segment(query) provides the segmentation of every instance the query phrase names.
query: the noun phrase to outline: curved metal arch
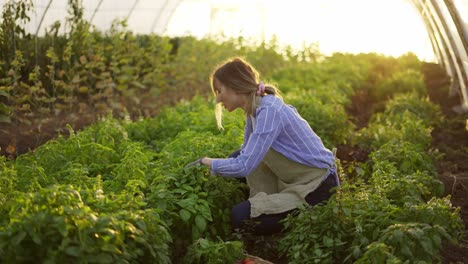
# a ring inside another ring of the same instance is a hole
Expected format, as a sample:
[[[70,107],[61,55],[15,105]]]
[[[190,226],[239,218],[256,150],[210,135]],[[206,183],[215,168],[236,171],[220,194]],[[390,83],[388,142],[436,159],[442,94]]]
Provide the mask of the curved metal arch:
[[[434,51],[440,62],[452,80],[452,83],[450,91],[451,95],[458,93],[460,95],[461,105],[455,110],[462,111],[468,111],[468,47],[464,33],[466,29],[460,16],[453,9],[453,4],[452,0],[412,0],[413,6],[415,6],[423,20],[432,43]]]
[[[53,1],[54,0],[49,0],[49,2],[45,9],[38,25],[35,32],[35,36],[37,36],[44,20],[44,18],[48,11]]]
[[[452,17],[454,18],[454,22],[457,29],[458,33],[462,38],[464,47],[465,47],[465,50],[468,50],[468,28],[465,28],[463,21],[463,18],[453,2],[453,0],[445,0],[446,6]],[[467,4],[468,6],[468,1]]]
[[[436,45],[435,52],[438,56],[439,61],[446,70],[448,75],[453,78],[455,71],[451,62],[450,46],[447,42],[447,38],[442,33],[444,29],[442,27],[440,22],[438,23],[433,11],[431,11],[427,5],[426,6],[422,0],[418,6],[419,10],[420,8],[420,13],[423,18],[429,26],[427,28],[428,32],[432,39],[434,39]],[[455,92],[451,90],[451,94]]]
[[[133,12],[138,4],[139,2],[139,0],[135,0],[134,5],[133,3],[132,7],[129,12],[126,18],[127,21],[129,21],[129,19],[133,13]]]
[[[439,4],[434,6],[434,8],[438,14],[439,18],[440,17],[446,18],[441,21],[442,22],[449,41],[452,46],[456,61],[460,66],[461,70],[459,74],[461,74],[463,79],[467,79],[468,68],[465,68],[463,64],[462,62],[464,61],[468,62],[468,57],[467,44],[463,42],[462,35],[460,35],[460,31],[457,25],[457,18],[453,16],[449,9],[448,5],[443,5]],[[435,0],[435,1],[440,3],[441,0]],[[449,16],[452,20],[447,19]],[[453,34],[454,31],[457,34]]]
[[[92,24],[92,22],[96,14],[101,6],[101,5],[103,1],[104,0],[100,0],[99,2],[93,11],[93,12],[90,18],[89,23]]]
[[[151,25],[150,32],[149,31],[150,34],[154,32],[159,25],[160,30],[161,29],[162,29],[160,33],[164,33],[170,20],[178,7],[183,0],[165,0],[165,1],[161,8],[157,13]]]
[[[166,7],[169,1],[170,0],[165,0],[165,1],[161,9],[159,9],[159,11],[155,17],[155,19],[154,19],[149,33],[150,33],[154,32],[155,26],[156,28],[157,23],[159,20],[159,18],[163,11]]]

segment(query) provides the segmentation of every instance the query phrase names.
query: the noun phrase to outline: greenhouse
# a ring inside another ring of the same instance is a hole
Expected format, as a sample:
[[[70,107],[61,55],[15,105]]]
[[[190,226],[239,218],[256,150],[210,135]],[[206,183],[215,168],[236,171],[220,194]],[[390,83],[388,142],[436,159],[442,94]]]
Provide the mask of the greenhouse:
[[[468,263],[468,18],[468,0],[250,0],[0,0],[0,263],[403,263]]]

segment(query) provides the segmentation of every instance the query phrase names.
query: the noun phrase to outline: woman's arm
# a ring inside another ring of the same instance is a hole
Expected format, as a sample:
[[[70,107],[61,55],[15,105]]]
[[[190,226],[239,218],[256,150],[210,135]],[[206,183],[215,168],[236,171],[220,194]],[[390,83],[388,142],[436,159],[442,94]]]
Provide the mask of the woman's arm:
[[[203,164],[207,164],[211,163],[211,171],[215,174],[227,177],[244,177],[250,174],[259,164],[281,131],[282,123],[278,110],[273,107],[260,107],[257,111],[257,123],[247,142],[244,142],[241,154],[237,158],[203,160]]]

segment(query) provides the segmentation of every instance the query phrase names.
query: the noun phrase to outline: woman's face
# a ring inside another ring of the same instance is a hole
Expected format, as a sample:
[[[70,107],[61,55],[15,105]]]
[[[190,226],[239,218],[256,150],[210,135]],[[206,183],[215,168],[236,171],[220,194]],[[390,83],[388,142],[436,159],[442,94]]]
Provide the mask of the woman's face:
[[[227,111],[231,112],[240,107],[242,108],[245,104],[246,99],[244,95],[237,93],[232,89],[226,86],[220,82],[216,79],[214,80],[215,88],[216,88],[218,93],[217,92],[216,102],[218,103],[222,103],[222,104]]]

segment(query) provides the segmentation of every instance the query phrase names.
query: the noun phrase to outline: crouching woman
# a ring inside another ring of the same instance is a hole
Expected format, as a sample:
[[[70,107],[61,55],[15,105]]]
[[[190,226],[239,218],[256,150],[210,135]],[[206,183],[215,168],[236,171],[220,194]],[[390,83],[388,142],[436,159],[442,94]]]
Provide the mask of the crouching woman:
[[[243,228],[247,222],[254,223],[254,233],[267,235],[279,232],[283,229],[280,221],[302,204],[306,202],[312,206],[326,201],[332,194],[331,189],[339,185],[335,164],[334,154],[324,146],[321,140],[306,121],[300,115],[294,107],[285,103],[276,87],[265,84],[259,80],[259,74],[251,64],[241,58],[232,58],[217,68],[211,76],[211,86],[217,102],[216,115],[218,126],[222,126],[221,121],[222,107],[231,112],[240,107],[245,112],[246,120],[243,143],[240,150],[228,158],[215,158],[205,157],[200,160],[201,165],[209,166],[212,173],[220,176],[237,178],[245,177],[250,190],[249,199],[233,207],[231,217],[234,228]]]

